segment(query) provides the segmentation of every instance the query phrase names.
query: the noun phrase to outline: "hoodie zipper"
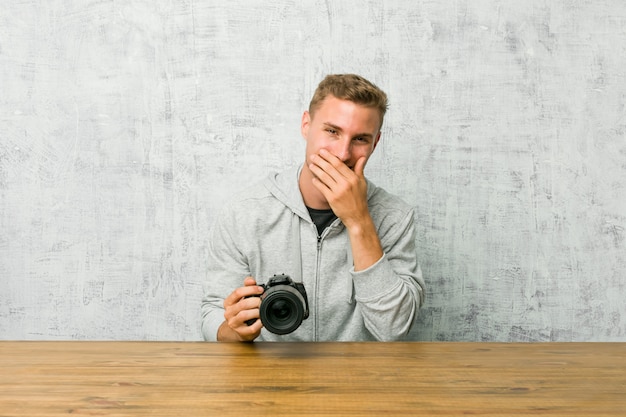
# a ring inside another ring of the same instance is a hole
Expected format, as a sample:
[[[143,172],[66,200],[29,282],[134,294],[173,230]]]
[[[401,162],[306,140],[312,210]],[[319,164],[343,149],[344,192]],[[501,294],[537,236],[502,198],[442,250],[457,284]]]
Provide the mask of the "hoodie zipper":
[[[315,287],[315,303],[316,309],[314,329],[315,333],[315,341],[319,341],[319,332],[318,330],[320,313],[319,304],[320,273],[321,269],[321,254],[323,241],[326,237],[334,228],[336,224],[338,224],[339,219],[335,219],[335,221],[330,225],[323,230],[321,235],[317,234],[317,229],[314,224],[313,227],[317,236],[317,255],[315,277],[316,284]]]
[[[319,298],[320,276],[321,254],[322,240],[322,236],[317,233],[317,229],[315,225],[313,225],[317,236],[316,266],[315,277],[315,306],[316,310],[314,328],[315,329],[314,340],[317,341],[319,340],[319,334],[318,330],[320,313],[319,306]]]

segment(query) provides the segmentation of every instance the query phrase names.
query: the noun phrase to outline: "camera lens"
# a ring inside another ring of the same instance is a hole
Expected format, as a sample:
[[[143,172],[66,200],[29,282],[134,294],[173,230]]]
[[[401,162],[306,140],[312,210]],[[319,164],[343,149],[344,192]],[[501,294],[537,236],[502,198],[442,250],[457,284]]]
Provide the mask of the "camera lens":
[[[270,332],[281,335],[290,333],[296,330],[300,325],[304,317],[305,310],[304,307],[305,303],[303,298],[300,293],[291,286],[283,285],[278,285],[269,289],[263,294],[260,309],[260,317],[265,328]]]
[[[292,305],[285,300],[277,300],[269,307],[271,316],[275,318],[278,321],[283,321],[287,320],[290,316],[292,311]]]

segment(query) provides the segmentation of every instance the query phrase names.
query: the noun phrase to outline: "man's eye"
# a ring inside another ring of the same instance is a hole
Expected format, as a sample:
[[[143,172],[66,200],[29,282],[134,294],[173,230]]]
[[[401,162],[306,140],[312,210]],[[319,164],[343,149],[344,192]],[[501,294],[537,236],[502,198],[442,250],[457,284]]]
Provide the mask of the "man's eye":
[[[337,131],[333,129],[329,128],[326,129],[326,130],[329,134],[334,135],[338,132]]]

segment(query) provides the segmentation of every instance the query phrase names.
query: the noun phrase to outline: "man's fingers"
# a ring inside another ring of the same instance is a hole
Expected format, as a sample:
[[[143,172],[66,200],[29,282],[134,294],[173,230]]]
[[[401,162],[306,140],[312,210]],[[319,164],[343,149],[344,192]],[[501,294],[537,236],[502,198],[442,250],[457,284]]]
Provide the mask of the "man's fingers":
[[[314,180],[316,180],[327,188],[331,188],[336,182],[336,180],[324,170],[317,165],[311,164],[309,167],[311,171],[314,175]]]
[[[247,320],[257,319],[248,326],[244,320],[241,324],[233,328],[240,336],[241,339],[246,340],[252,339],[256,337],[260,332],[263,326],[260,319],[259,320],[257,315],[257,317],[251,317]]]
[[[251,276],[249,276],[244,279],[244,286],[247,286],[256,285],[256,280]]]
[[[245,298],[234,304],[225,308],[224,317],[230,327],[234,330],[239,333],[242,328],[248,326],[246,322],[249,320],[259,317],[260,313],[259,307],[261,301],[259,297],[248,297],[250,298]]]
[[[367,161],[365,157],[361,157],[356,163],[354,168],[354,172],[357,176],[362,177],[364,177],[364,169]]]
[[[224,299],[224,308],[234,305],[244,298],[262,294],[264,290],[262,287],[256,285],[256,281],[251,277],[247,277],[244,281],[244,286],[236,289],[228,296]]]
[[[263,326],[260,320],[253,321],[249,326],[247,322],[254,319],[258,319],[260,314],[259,308],[261,301],[260,296],[264,291],[264,287],[256,285],[254,277],[247,276],[244,280],[244,285],[236,289],[229,295],[225,299],[223,304],[225,324],[236,336],[240,341],[254,340],[260,333]]]
[[[325,152],[325,157],[320,154],[311,156],[311,161],[309,165],[309,168],[316,178],[330,189],[334,188],[334,185],[346,179],[351,174],[351,170],[338,158],[328,152]]]

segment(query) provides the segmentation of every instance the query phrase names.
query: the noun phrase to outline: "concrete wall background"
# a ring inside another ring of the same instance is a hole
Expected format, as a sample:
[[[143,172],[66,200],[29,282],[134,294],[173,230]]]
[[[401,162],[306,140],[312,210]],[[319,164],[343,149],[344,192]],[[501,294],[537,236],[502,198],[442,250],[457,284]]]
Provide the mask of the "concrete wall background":
[[[318,81],[329,72],[359,72],[384,88],[392,99],[381,143],[367,169],[369,177],[415,206],[419,218],[417,243],[428,286],[428,299],[412,336],[419,340],[573,341],[626,341],[626,4],[620,0],[542,1],[513,2],[494,0],[437,2],[393,1],[310,2],[245,0],[231,3],[208,1],[30,1],[4,3],[0,16],[0,339],[97,339],[200,340],[199,307],[204,269],[205,235],[215,210],[233,190],[304,157],[299,120]]]

